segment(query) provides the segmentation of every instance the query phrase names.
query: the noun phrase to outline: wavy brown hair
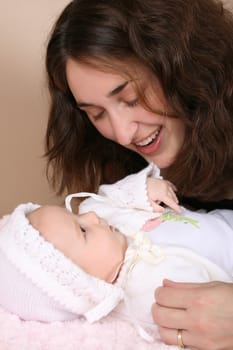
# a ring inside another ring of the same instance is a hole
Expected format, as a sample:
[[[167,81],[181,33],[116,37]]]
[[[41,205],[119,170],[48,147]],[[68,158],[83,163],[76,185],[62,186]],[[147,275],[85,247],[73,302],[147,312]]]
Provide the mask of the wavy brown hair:
[[[231,13],[225,9],[219,1],[209,0],[74,0],[62,12],[53,29],[48,43],[46,62],[49,88],[51,96],[51,107],[46,136],[46,147],[47,167],[51,182],[61,194],[64,190],[73,191],[96,191],[100,183],[110,183],[145,166],[145,160],[135,153],[103,137],[92,125],[84,112],[78,109],[67,82],[66,75],[66,62],[70,58],[92,64],[94,61],[99,69],[111,69],[120,73],[118,62],[125,62],[126,67],[130,66],[130,61],[151,71],[151,80],[159,81],[165,97],[177,117],[182,119],[186,126],[186,134],[184,144],[172,165],[166,169],[166,177],[176,185],[180,195],[206,201],[218,200],[229,197],[233,189],[233,121],[233,18]]]

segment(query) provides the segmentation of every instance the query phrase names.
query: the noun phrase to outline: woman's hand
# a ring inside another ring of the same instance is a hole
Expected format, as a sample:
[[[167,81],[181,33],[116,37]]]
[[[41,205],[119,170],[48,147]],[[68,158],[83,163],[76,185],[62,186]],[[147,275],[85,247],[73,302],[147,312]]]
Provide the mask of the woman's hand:
[[[177,330],[181,329],[182,340],[184,345],[192,349],[201,350],[233,350],[233,283],[216,282],[202,283],[180,283],[164,280],[164,285],[156,290],[155,295],[156,302],[152,305],[152,314],[154,321],[158,326],[159,332],[162,340],[167,344],[177,345]]]

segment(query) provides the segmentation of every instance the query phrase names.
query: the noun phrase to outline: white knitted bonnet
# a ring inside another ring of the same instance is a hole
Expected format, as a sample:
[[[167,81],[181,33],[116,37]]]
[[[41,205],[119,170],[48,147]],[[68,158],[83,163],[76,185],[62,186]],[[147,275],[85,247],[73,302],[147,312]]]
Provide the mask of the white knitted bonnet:
[[[32,227],[25,215],[40,206],[29,203],[19,205],[11,214],[3,219],[3,224],[0,229],[0,305],[9,311],[19,316],[23,319],[29,320],[46,321],[44,322],[71,320],[82,315],[91,322],[98,320],[108,314],[123,298],[123,290],[119,287],[105,282],[89,275],[76,265],[42,237],[37,230]]]

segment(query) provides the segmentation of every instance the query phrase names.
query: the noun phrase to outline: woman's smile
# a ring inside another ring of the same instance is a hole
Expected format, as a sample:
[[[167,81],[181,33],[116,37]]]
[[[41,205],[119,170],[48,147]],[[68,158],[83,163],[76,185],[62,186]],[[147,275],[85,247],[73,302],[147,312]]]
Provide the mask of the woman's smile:
[[[143,154],[149,154],[153,153],[157,151],[160,145],[161,141],[161,133],[162,127],[160,127],[160,128],[139,142],[136,142],[135,145],[136,148],[138,153]]]

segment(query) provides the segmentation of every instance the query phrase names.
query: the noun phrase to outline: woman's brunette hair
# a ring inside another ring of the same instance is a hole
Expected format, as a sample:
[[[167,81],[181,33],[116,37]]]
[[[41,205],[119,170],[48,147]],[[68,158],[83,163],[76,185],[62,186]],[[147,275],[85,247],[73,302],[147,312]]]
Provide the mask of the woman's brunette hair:
[[[160,84],[165,97],[175,116],[182,119],[186,127],[185,141],[173,164],[166,171],[166,177],[176,185],[180,195],[206,201],[218,200],[227,197],[232,190],[233,168],[233,122],[233,18],[231,13],[225,9],[219,1],[210,0],[74,0],[64,10],[55,24],[48,44],[46,62],[49,87],[52,101],[46,136],[47,171],[52,170],[51,177],[52,183],[61,194],[65,189],[69,191],[96,191],[100,183],[110,183],[145,166],[145,160],[135,153],[103,137],[90,122],[85,113],[77,108],[75,100],[68,86],[66,75],[66,63],[69,58],[95,66],[101,70],[110,69],[120,74],[120,62],[125,64],[126,70],[132,64],[144,67],[151,72],[151,81],[153,85],[153,75]]]

